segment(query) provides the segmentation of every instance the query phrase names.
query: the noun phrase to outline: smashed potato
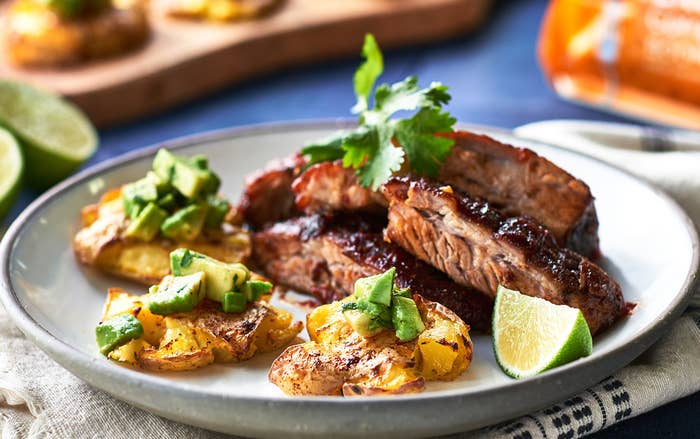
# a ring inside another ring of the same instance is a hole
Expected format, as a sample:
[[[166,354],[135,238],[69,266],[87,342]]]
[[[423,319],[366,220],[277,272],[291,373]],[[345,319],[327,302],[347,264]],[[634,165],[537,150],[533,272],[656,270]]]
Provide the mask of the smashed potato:
[[[170,273],[169,253],[179,247],[185,247],[223,262],[232,263],[244,261],[250,255],[250,242],[247,233],[238,228],[228,225],[224,228],[215,230],[207,229],[194,240],[185,243],[159,238],[149,242],[140,241],[123,237],[129,222],[123,208],[120,189],[106,192],[98,204],[87,206],[81,212],[83,227],[74,237],[73,248],[79,262],[116,276],[133,280],[146,285],[156,284],[165,276]]]
[[[311,342],[290,346],[274,361],[269,373],[269,380],[289,395],[340,395],[349,396],[414,393],[422,391],[427,380],[453,380],[470,366],[473,345],[468,334],[469,328],[453,311],[437,303],[428,301],[415,294],[414,298],[426,328],[416,339],[401,343],[392,331],[385,330],[373,337],[365,338],[354,331],[340,310],[342,303],[352,298],[319,307],[307,316],[307,329]]]
[[[227,363],[244,361],[259,353],[270,352],[284,347],[295,339],[304,326],[301,322],[294,322],[291,314],[262,301],[252,302],[244,312],[233,314],[221,311],[219,304],[205,299],[193,311],[163,316],[152,314],[146,305],[144,297],[131,295],[120,289],[110,289],[102,320],[126,313],[134,315],[141,323],[144,329],[144,336],[112,350],[107,356],[113,360],[149,370],[160,371],[177,371],[194,370],[215,362]]]

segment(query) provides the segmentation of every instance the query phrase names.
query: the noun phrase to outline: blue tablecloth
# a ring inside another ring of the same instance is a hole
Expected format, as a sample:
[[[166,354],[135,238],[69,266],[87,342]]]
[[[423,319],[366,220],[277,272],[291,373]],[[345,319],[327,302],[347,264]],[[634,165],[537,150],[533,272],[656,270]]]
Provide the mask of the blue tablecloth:
[[[449,85],[453,99],[448,109],[463,122],[513,128],[524,123],[555,118],[579,118],[615,121],[621,118],[563,102],[548,87],[538,67],[535,55],[535,45],[539,26],[546,2],[539,0],[500,1],[490,22],[478,33],[446,42],[394,51],[385,54],[385,81],[399,80],[410,74],[419,76],[425,86],[429,81],[438,80]],[[340,117],[348,117],[354,98],[351,83],[352,75],[359,61],[358,57],[283,72],[250,81],[153,117],[101,132],[101,147],[87,166],[135,149],[179,136],[226,127],[272,121]],[[696,416],[700,400],[699,393],[608,429],[596,436],[602,438],[671,436],[676,437],[693,437],[700,428],[700,417]],[[8,220],[16,215],[38,194],[25,190]]]

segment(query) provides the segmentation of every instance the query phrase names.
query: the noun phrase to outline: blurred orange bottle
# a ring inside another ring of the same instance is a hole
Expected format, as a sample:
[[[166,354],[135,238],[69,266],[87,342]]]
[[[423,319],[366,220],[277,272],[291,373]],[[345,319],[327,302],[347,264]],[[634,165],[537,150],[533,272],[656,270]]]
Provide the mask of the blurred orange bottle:
[[[562,97],[639,118],[680,127],[700,130],[700,0],[551,0],[541,30],[538,49],[541,66],[555,90]]]

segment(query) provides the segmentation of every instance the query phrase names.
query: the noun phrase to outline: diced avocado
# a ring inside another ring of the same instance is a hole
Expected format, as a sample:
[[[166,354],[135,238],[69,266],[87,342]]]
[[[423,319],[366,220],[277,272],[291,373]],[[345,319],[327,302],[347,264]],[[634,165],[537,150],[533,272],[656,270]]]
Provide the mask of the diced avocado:
[[[178,205],[176,197],[172,193],[168,193],[163,196],[157,201],[157,205],[162,208],[166,210],[171,212],[175,210]]]
[[[257,300],[263,295],[269,293],[272,289],[273,285],[269,282],[254,280],[248,280],[241,288],[241,292],[245,294],[247,300],[252,302]]]
[[[207,156],[201,154],[190,157],[190,162],[196,167],[202,170],[207,170],[208,168],[208,160]]]
[[[205,272],[207,276],[207,289],[206,294],[209,299],[222,303],[225,292],[239,291],[243,285],[249,278],[249,271],[244,265],[239,263],[231,264],[225,263],[188,249],[180,248],[170,253],[171,269],[174,275],[185,275],[196,272],[201,271]]]
[[[169,182],[172,186],[189,199],[193,199],[199,196],[202,190],[208,183],[210,179],[209,172],[205,170],[200,169],[191,163],[173,154],[164,148],[158,151],[153,162],[153,170],[160,178]]]
[[[190,311],[195,308],[204,297],[206,290],[206,274],[200,271],[186,276],[166,276],[155,291],[151,291],[148,296],[148,308],[153,314],[164,315]]]
[[[378,304],[365,299],[361,299],[356,302],[358,310],[369,315],[373,321],[377,325],[385,327],[392,328],[392,320],[390,307],[382,304]]]
[[[161,233],[166,237],[178,241],[191,241],[198,237],[203,227],[207,212],[206,206],[202,204],[193,204],[179,210],[165,219],[161,226]]]
[[[153,203],[149,203],[141,210],[136,219],[133,220],[124,232],[124,237],[132,238],[147,242],[153,240],[160,230],[161,225],[168,215],[168,213]]]
[[[245,311],[247,306],[247,299],[245,293],[235,292],[228,292],[224,294],[222,304],[223,311],[229,313],[239,313]]]
[[[106,355],[116,348],[125,344],[134,339],[142,337],[144,333],[143,326],[137,318],[130,314],[121,314],[102,322],[97,326],[95,331],[97,343],[102,354]]]
[[[394,297],[395,296],[399,296],[409,298],[413,297],[409,288],[395,288],[393,292]]]
[[[211,195],[216,194],[220,186],[221,181],[219,177],[214,172],[209,169],[208,164],[208,158],[204,155],[194,155],[189,160],[192,165],[201,170],[206,171],[207,175],[207,182],[202,190],[202,193]]]
[[[159,175],[152,171],[148,171],[145,178],[154,184],[156,188],[158,195],[161,197],[165,195],[172,190],[172,187],[168,180],[160,177]]]
[[[365,298],[371,302],[384,305],[388,307],[391,305],[391,300],[396,269],[393,267],[385,272],[377,275],[359,279],[355,282],[354,293],[358,299]]]
[[[210,170],[206,171],[207,176],[207,180],[202,190],[203,193],[212,195],[217,193],[221,185],[221,181],[217,174]]]
[[[230,203],[224,199],[213,195],[209,195],[206,200],[208,207],[208,209],[204,225],[206,228],[215,229],[220,227],[230,207]]]
[[[367,314],[355,309],[348,309],[343,311],[343,315],[355,332],[364,337],[371,337],[379,333],[383,328],[377,325],[373,322],[371,317]]]
[[[396,335],[399,340],[403,342],[411,340],[417,337],[425,328],[419,311],[415,303],[412,299],[399,296],[394,296],[392,300],[392,319],[393,325],[396,331]]]
[[[156,187],[152,182],[144,178],[125,185],[122,189],[122,200],[125,213],[132,219],[136,218],[142,209],[150,202],[156,202],[158,195]]]

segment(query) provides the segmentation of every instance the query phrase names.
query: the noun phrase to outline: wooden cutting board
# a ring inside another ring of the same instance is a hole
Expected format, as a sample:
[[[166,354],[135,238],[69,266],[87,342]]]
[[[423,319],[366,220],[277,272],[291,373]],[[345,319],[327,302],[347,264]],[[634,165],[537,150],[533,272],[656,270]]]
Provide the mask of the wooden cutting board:
[[[205,23],[167,18],[157,12],[157,4],[152,15],[153,35],[151,41],[141,50],[122,57],[94,62],[83,66],[58,70],[18,70],[0,58],[0,77],[26,81],[57,92],[71,99],[87,113],[99,127],[127,121],[212,92],[226,85],[281,68],[352,54],[359,54],[364,33],[373,32],[382,47],[387,48],[452,37],[473,30],[485,18],[492,0],[287,0],[282,7],[271,14],[258,20],[226,24]]]

